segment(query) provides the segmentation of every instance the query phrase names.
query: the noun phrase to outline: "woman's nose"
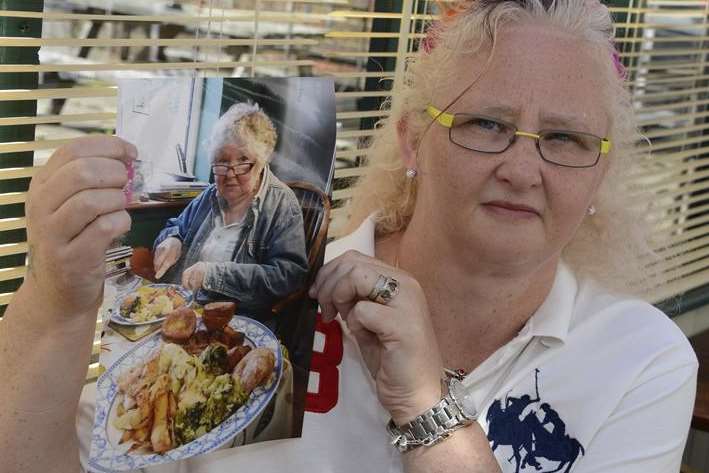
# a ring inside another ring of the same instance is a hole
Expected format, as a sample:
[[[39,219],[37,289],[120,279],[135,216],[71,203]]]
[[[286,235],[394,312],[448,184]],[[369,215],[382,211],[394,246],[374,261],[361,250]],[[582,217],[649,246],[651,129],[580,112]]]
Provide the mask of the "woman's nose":
[[[541,175],[541,168],[544,164],[537,148],[535,139],[527,136],[516,136],[510,147],[501,155],[502,159],[497,168],[495,174],[497,178],[518,190],[524,190],[541,185],[542,180]]]

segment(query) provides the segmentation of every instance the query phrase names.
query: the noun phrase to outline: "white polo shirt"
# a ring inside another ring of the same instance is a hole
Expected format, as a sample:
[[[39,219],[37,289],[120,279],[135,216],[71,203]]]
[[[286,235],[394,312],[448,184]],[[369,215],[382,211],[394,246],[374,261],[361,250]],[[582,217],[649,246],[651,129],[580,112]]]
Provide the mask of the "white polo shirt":
[[[566,266],[561,263],[549,296],[513,340],[498,350],[463,380],[482,412],[478,422],[487,435],[502,472],[661,473],[678,472],[693,409],[698,361],[683,333],[664,314],[646,302],[610,294],[589,280],[578,281]],[[145,469],[146,472],[219,473],[230,471],[362,473],[361,472],[402,472],[400,454],[391,447],[384,427],[389,417],[377,401],[374,387],[355,342],[344,327],[332,324],[318,327],[329,334],[316,333],[308,408],[304,417],[302,438],[265,442],[216,452],[183,462]],[[370,256],[374,254],[374,222],[370,219],[351,235],[327,246],[326,261],[352,248]],[[78,425],[82,462],[85,466],[93,414],[93,391],[89,386],[81,398]]]

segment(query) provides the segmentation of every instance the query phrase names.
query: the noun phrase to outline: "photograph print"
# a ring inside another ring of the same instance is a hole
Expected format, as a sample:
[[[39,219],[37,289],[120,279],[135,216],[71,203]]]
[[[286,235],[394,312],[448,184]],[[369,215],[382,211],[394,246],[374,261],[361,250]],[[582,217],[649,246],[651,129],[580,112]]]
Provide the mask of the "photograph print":
[[[99,363],[102,372],[96,384],[96,410],[91,431],[90,467],[96,471],[128,471],[256,442],[301,436],[317,305],[306,293],[322,263],[329,219],[335,144],[335,106],[333,81],[322,78],[188,78],[184,79],[129,79],[119,82],[119,108],[116,134],[138,147],[138,159],[131,168],[125,192],[133,228],[108,251],[104,298],[100,315],[103,325]]]

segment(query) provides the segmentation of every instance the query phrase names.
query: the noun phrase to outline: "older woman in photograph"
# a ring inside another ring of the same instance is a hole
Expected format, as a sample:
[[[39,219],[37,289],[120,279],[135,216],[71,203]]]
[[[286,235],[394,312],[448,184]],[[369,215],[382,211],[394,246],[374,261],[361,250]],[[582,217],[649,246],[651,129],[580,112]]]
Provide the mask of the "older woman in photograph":
[[[267,317],[271,306],[280,299],[302,287],[308,269],[301,209],[295,194],[270,171],[268,164],[277,140],[276,131],[271,121],[255,104],[239,103],[232,106],[217,122],[213,130],[209,146],[211,166],[216,182],[191,202],[179,216],[169,220],[156,239],[154,246],[154,266],[157,278],[162,282],[176,282],[197,293],[197,299],[201,301],[233,299],[239,302],[240,309],[260,319]]]
[[[678,471],[692,413],[698,362],[681,330],[662,313],[636,295],[652,282],[641,270],[656,258],[647,247],[648,234],[640,225],[643,210],[631,202],[625,176],[637,166],[634,144],[641,137],[612,43],[612,23],[608,9],[596,0],[480,0],[463,2],[432,27],[421,51],[394,93],[394,104],[369,153],[370,170],[359,186],[351,207],[354,232],[328,247],[327,260],[309,294],[320,301],[323,319],[343,334],[311,366],[320,376],[312,384],[301,439],[243,447],[145,471],[214,472],[487,472],[662,473]],[[101,251],[127,227],[117,193],[93,222],[75,216],[76,225],[64,232],[45,216],[61,214],[76,189],[49,187],[63,181],[67,159],[93,170],[87,149],[68,146],[33,180],[29,207],[30,243],[35,249],[34,267],[10,308],[0,335],[1,416],[0,455],[12,471],[79,471],[79,456],[87,456],[92,407],[88,394],[80,403],[78,435],[73,430],[75,408],[86,366],[100,292]],[[72,243],[58,255],[56,233],[90,244],[93,252],[74,263],[70,258],[80,246]],[[100,176],[112,176],[116,193],[123,175],[113,166],[101,168]],[[69,264],[76,281],[50,270]]]

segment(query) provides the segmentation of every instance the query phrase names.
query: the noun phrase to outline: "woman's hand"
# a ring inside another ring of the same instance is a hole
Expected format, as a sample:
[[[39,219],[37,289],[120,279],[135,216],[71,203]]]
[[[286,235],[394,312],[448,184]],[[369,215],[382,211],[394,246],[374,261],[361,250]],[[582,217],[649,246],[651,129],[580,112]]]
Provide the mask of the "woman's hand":
[[[182,277],[182,285],[189,290],[195,292],[202,288],[206,276],[207,266],[205,262],[198,262],[184,270]]]
[[[69,318],[78,313],[95,313],[101,302],[105,273],[105,253],[112,241],[131,229],[131,218],[125,210],[126,200],[122,189],[127,183],[127,164],[136,158],[137,150],[133,145],[115,137],[103,136],[93,136],[75,140],[55,151],[45,166],[39,169],[31,181],[26,205],[29,252],[29,264],[26,283],[47,302],[59,309]]]
[[[181,255],[182,247],[182,242],[178,238],[172,237],[168,237],[156,247],[153,263],[155,271],[155,278],[160,279],[168,269],[172,267],[178,260]]]
[[[424,294],[417,281],[407,274],[380,261],[355,251],[349,251],[324,266],[319,272],[309,294],[320,302],[323,321],[331,321],[339,313],[357,340],[365,362],[376,383],[377,392],[381,405],[391,413],[393,419],[398,425],[407,422],[436,404],[441,398],[441,378],[443,374],[443,367]],[[370,301],[368,297],[380,275],[392,277],[399,282],[399,291],[387,305]]]

